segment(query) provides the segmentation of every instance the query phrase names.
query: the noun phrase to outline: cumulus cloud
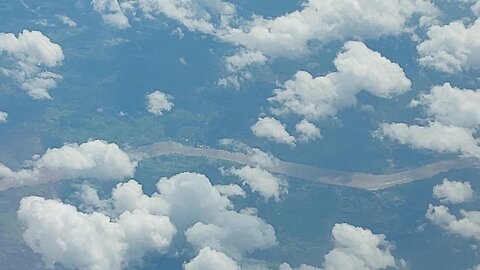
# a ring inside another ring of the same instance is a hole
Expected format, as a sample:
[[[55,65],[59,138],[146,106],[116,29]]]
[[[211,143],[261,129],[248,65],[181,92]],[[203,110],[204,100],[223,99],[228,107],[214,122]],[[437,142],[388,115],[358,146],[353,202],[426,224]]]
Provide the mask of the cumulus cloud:
[[[412,106],[421,106],[425,107],[425,111],[430,118],[447,125],[454,125],[460,127],[471,129],[476,128],[480,126],[480,90],[462,89],[452,86],[449,82],[442,85],[433,86],[428,94],[427,93],[420,95],[419,99],[412,101]]]
[[[442,183],[434,186],[433,190],[433,194],[435,198],[440,199],[441,202],[455,204],[467,202],[472,200],[474,196],[474,192],[469,182],[449,181],[448,179],[444,179]]]
[[[278,120],[272,117],[263,117],[258,119],[257,121],[251,128],[252,131],[257,137],[264,138],[277,143],[286,144],[291,146],[295,146],[296,138],[289,134],[284,125]]]
[[[104,22],[108,25],[115,28],[121,29],[125,29],[130,27],[129,20],[125,14],[117,0],[92,0],[92,4],[93,8],[96,12],[100,13]]]
[[[232,139],[223,139],[218,142],[223,146],[230,147],[236,152],[240,152],[244,153],[247,157],[249,162],[253,164],[257,167],[264,169],[269,169],[274,168],[279,166],[279,160],[271,154],[263,151],[261,149],[249,147],[249,146],[243,143],[236,141]]]
[[[227,185],[215,185],[215,187],[219,192],[222,195],[228,197],[238,196],[242,197],[246,197],[246,193],[245,192],[239,185],[235,184],[229,184]]]
[[[243,255],[257,249],[262,250],[276,245],[276,239],[273,227],[255,215],[233,211],[231,203],[227,197],[221,195],[218,191],[210,182],[208,178],[203,175],[191,173],[182,173],[169,178],[162,178],[157,184],[158,191],[162,198],[168,202],[172,210],[169,216],[180,231],[186,230],[185,235],[187,240],[194,248],[201,249],[208,246],[235,258],[239,258]]]
[[[425,216],[434,224],[444,229],[449,233],[461,236],[467,239],[473,239],[480,242],[480,211],[469,211],[461,210],[460,212],[462,217],[458,218],[451,213],[448,207],[442,205],[438,206],[434,206],[430,204],[428,208],[427,212]]]
[[[478,19],[470,25],[466,25],[461,21],[454,21],[447,25],[441,26],[436,25],[431,27],[427,32],[428,38],[417,46],[417,49],[420,57],[419,60],[420,64],[443,72],[452,73],[457,73],[480,68],[480,57],[476,52],[480,50],[480,43],[477,38],[480,34],[480,19]]]
[[[0,123],[6,123],[8,118],[8,113],[1,111],[0,112]]]
[[[237,177],[251,188],[251,190],[255,192],[259,192],[261,196],[267,200],[273,198],[278,201],[282,195],[288,192],[287,186],[286,182],[278,177],[267,171],[257,167],[245,166],[244,167],[238,168],[233,167],[222,171],[224,174],[236,176]]]
[[[42,70],[42,67],[54,67],[60,65],[63,61],[64,57],[62,49],[59,45],[50,41],[50,39],[38,31],[23,30],[17,37],[11,33],[0,33],[0,54],[6,54],[11,63],[9,67],[0,67],[0,73],[17,81],[22,89],[26,91],[28,95],[35,99],[52,99],[48,92],[51,89],[56,87],[58,81],[62,76],[52,72]]]
[[[422,126],[418,125],[408,125],[404,123],[383,123],[380,127],[376,134],[381,138],[387,137],[397,141],[402,144],[410,145],[412,148],[429,150],[444,153],[458,153],[465,157],[471,157],[480,158],[480,148],[476,133],[480,125],[480,112],[477,107],[480,106],[480,92],[477,90],[463,89],[453,87],[448,83],[443,84],[445,85],[432,87],[429,93],[423,94],[417,100],[413,100],[411,106],[423,106],[428,117],[427,124]]]
[[[383,123],[377,133],[382,138],[386,137],[398,141],[399,143],[408,145],[415,149],[420,149],[429,150],[442,153],[459,153],[466,157],[480,157],[480,147],[476,138],[474,138],[471,131],[467,129],[455,126],[451,126],[445,125],[439,122],[429,122],[426,126],[410,125],[410,126],[404,123]]]
[[[160,116],[166,111],[170,111],[173,107],[174,105],[172,101],[170,101],[174,98],[172,96],[168,95],[163,92],[156,90],[146,96],[147,102],[147,111],[155,115]]]
[[[14,171],[0,163],[0,190],[27,185],[31,185],[64,179],[83,178],[91,178],[101,180],[107,180],[120,179],[133,176],[137,162],[130,159],[128,155],[124,152],[115,144],[99,140],[93,140],[82,144],[66,144],[59,148],[53,148],[49,149],[41,156],[35,156],[32,160],[27,162],[28,166],[18,171]]]
[[[57,201],[33,196],[22,198],[17,215],[26,228],[23,237],[27,245],[34,251],[41,254],[46,267],[53,267],[57,262],[68,268],[100,270],[117,270],[125,268],[129,262],[137,260],[147,251],[156,251],[161,253],[166,251],[176,230],[167,217],[150,215],[139,210],[124,213],[115,221],[103,214],[96,212],[89,214],[80,212],[73,206]]]
[[[297,123],[295,127],[297,132],[298,134],[299,132],[299,140],[303,142],[307,142],[312,141],[318,138],[322,138],[322,136],[320,132],[320,129],[312,123],[305,119],[303,119],[303,120]]]
[[[218,85],[226,87],[231,86],[239,90],[241,82],[249,79],[253,76],[248,69],[252,67],[262,65],[266,63],[268,58],[259,51],[239,50],[236,54],[229,56],[225,58],[225,65],[228,76],[218,79]]]
[[[196,257],[188,263],[184,264],[183,268],[186,270],[208,270],[212,269],[233,270],[240,270],[240,268],[236,261],[235,261],[223,253],[212,249],[208,247],[204,247],[206,248],[201,249]]]
[[[389,0],[385,1],[379,0],[332,1],[310,0],[304,3],[301,9],[271,19],[260,16],[255,16],[252,21],[247,22],[239,27],[230,29],[221,34],[221,39],[231,43],[240,45],[252,51],[259,51],[271,57],[299,56],[307,53],[309,44],[315,43],[324,43],[334,40],[342,40],[360,37],[364,39],[375,38],[386,35],[395,35],[409,31],[408,23],[414,14],[426,17],[434,17],[438,12],[431,1],[408,0],[402,1]]]
[[[273,96],[268,99],[273,105],[272,112],[278,115],[292,113],[303,116],[309,120],[316,120],[328,117],[334,117],[339,110],[356,104],[356,94],[363,90],[382,98],[390,98],[410,90],[411,83],[399,65],[390,61],[379,53],[371,50],[363,42],[350,41],[345,44],[341,53],[337,55],[334,61],[337,71],[320,77],[314,77],[306,71],[298,71],[292,80],[286,81],[281,88],[275,90]]]
[[[387,269],[398,266],[394,257],[391,253],[393,247],[386,239],[384,234],[375,234],[369,229],[358,227],[349,224],[344,223],[335,225],[332,230],[332,234],[335,247],[324,256],[324,263],[322,269],[307,265],[302,265],[296,270],[340,270],[374,270]],[[280,270],[294,270],[291,266],[285,263],[280,266]]]

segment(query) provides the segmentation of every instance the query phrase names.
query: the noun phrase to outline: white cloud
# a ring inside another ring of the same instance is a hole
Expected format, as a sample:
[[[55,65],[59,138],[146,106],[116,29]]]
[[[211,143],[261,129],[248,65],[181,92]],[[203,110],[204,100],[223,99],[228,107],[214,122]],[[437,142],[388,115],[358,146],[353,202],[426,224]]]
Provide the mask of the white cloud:
[[[50,41],[50,39],[38,31],[24,30],[18,34],[18,39],[13,33],[0,33],[0,53],[5,53],[11,59],[12,67],[0,67],[0,72],[6,76],[15,79],[20,85],[22,89],[26,91],[28,95],[35,99],[51,99],[48,90],[56,87],[56,82],[63,76],[47,71],[42,71],[42,66],[49,67],[54,67],[60,65],[64,58],[62,48],[57,44]]]
[[[442,153],[459,153],[466,157],[473,157],[480,158],[480,148],[478,140],[472,136],[472,132],[471,130],[459,127],[445,125],[439,122],[430,122],[427,126],[409,125],[402,123],[383,123],[377,132],[380,138],[387,137],[400,143],[408,145],[415,149],[421,149],[434,151]]]
[[[1,111],[0,112],[0,123],[6,123],[8,118],[8,113]]]
[[[191,173],[182,173],[169,178],[163,178],[156,184],[161,197],[170,204],[171,212],[169,216],[180,232],[186,229],[185,235],[188,242],[198,249],[208,246],[238,259],[243,255],[257,249],[265,249],[276,245],[276,239],[273,227],[255,215],[246,213],[240,213],[230,210],[232,205],[228,198],[221,195],[218,191],[210,182],[208,178],[203,175]]]
[[[129,20],[127,16],[124,13],[118,1],[116,0],[92,0],[93,9],[97,12],[101,14],[103,21],[108,25],[115,28],[121,29],[125,29],[130,27]]]
[[[414,14],[433,17],[439,12],[430,1],[418,0],[406,0],[402,1],[390,0],[373,0],[335,1],[308,0],[303,5],[301,10],[297,10],[282,16],[269,19],[259,16],[254,16],[252,21],[246,22],[238,28],[232,28],[219,34],[221,39],[231,43],[240,45],[252,51],[259,51],[271,57],[293,57],[305,54],[309,51],[309,43],[326,43],[333,40],[341,40],[357,38],[367,39],[380,37],[386,35],[395,35],[409,31],[408,23]]]
[[[130,160],[129,156],[124,152],[115,144],[97,140],[93,140],[82,144],[66,144],[60,148],[55,148],[49,149],[41,156],[35,156],[32,160],[27,162],[28,167],[17,171],[13,171],[4,165],[0,163],[0,190],[27,185],[33,185],[46,182],[64,179],[83,178],[91,178],[101,180],[117,180],[133,176],[138,162]]]
[[[449,83],[445,83],[444,85],[433,86],[429,93],[421,95],[418,100],[412,101],[412,105],[416,106],[420,105],[425,106],[425,110],[428,116],[444,124],[472,129],[480,126],[480,90],[462,89],[453,86]]]
[[[72,28],[77,26],[77,23],[67,16],[58,14],[54,16],[64,24]]]
[[[307,119],[314,120],[335,116],[339,110],[356,104],[356,94],[362,90],[366,91],[378,97],[389,98],[410,91],[411,83],[399,65],[382,56],[377,52],[371,50],[362,42],[349,41],[345,44],[342,51],[334,61],[337,71],[323,76],[314,78],[310,73],[303,71],[298,71],[292,80],[285,82],[282,88],[274,90],[274,96],[268,99],[274,106],[271,111],[277,114],[293,113],[303,116]]]
[[[344,224],[336,224],[332,230],[332,234],[335,242],[335,248],[325,255],[324,270],[339,270],[337,269],[347,270],[366,269],[364,270],[385,269],[396,266],[395,259],[391,253],[392,246],[385,240],[385,236],[381,234],[373,234],[370,230],[343,223]]]
[[[429,205],[427,212],[425,216],[434,224],[444,229],[450,233],[458,235],[468,239],[473,239],[480,242],[480,211],[469,211],[461,210],[462,218],[458,218],[450,213],[450,211],[448,207],[442,205],[438,206]]]
[[[108,203],[106,200],[102,200],[99,196],[97,190],[86,184],[82,184],[80,188],[80,192],[78,194],[82,202],[81,206],[80,207],[81,209],[85,209],[90,212],[94,211],[93,210],[93,209],[98,208],[103,209],[107,207]]]
[[[429,93],[421,95],[419,99],[411,102],[412,107],[421,105],[425,107],[425,111],[429,119],[426,119],[428,123],[422,126],[416,125],[408,125],[404,123],[386,123],[382,124],[376,133],[380,138],[387,137],[397,141],[402,144],[406,144],[416,149],[423,149],[445,153],[458,153],[466,157],[471,157],[480,158],[480,149],[479,142],[476,136],[476,132],[480,125],[480,110],[476,107],[480,106],[480,95],[478,90],[462,89],[452,87],[448,82],[441,86],[434,86]]]
[[[264,65],[268,61],[267,57],[263,55],[260,51],[249,51],[244,49],[240,49],[236,54],[229,56],[225,58],[225,64],[227,76],[219,79],[217,84],[224,87],[234,86],[233,87],[239,90],[241,82],[249,79],[253,76],[251,71],[249,69],[253,67]]]
[[[381,234],[375,234],[369,229],[358,227],[349,224],[344,223],[340,224],[335,224],[332,230],[332,234],[335,247],[324,256],[323,268],[318,268],[304,264],[295,270],[299,270],[377,270],[395,268],[397,265],[394,257],[391,253],[392,245],[385,239],[385,235]],[[294,270],[291,266],[285,263],[280,266],[279,270]]]
[[[252,132],[258,137],[265,138],[274,142],[279,143],[286,144],[291,146],[295,146],[295,141],[296,141],[295,137],[291,136],[288,132],[283,124],[278,120],[274,118],[270,117],[264,117],[262,118],[258,118],[257,122],[251,127]]]
[[[480,34],[480,19],[477,19],[472,25],[466,25],[461,21],[455,21],[443,26],[432,26],[427,33],[428,39],[419,44],[417,48],[420,56],[419,60],[420,64],[437,70],[449,73],[458,73],[472,69],[480,69],[480,57],[477,52],[480,50],[480,41],[477,39]]]
[[[222,195],[228,197],[238,196],[242,197],[246,197],[246,193],[245,192],[239,185],[235,184],[229,184],[227,185],[215,185],[215,187],[219,192]]]
[[[196,257],[188,263],[184,264],[183,268],[186,270],[209,270],[213,269],[230,270],[241,270],[237,263],[232,259],[223,253],[212,249],[208,247],[204,247],[206,248],[201,249]]]
[[[248,162],[254,164],[254,166],[266,169],[278,167],[280,161],[275,157],[269,153],[267,153],[257,148],[253,148],[243,143],[236,141],[232,139],[223,139],[218,142],[224,146],[230,147],[236,152],[242,152],[247,156]]]
[[[303,119],[303,120],[297,123],[295,127],[297,132],[298,134],[299,132],[299,140],[303,142],[307,142],[312,141],[318,138],[322,138],[322,136],[320,132],[320,129],[312,123],[305,119]]]
[[[172,101],[173,97],[164,93],[160,91],[156,90],[146,96],[147,102],[147,111],[155,115],[160,116],[166,111],[170,111],[173,107],[174,105]]]
[[[99,270],[115,270],[124,269],[129,262],[135,262],[141,259],[145,252],[150,251],[165,252],[170,244],[176,229],[170,222],[168,217],[151,215],[140,210],[135,210],[131,212],[125,212],[115,221],[103,214],[96,212],[89,214],[80,212],[73,206],[54,200],[45,199],[40,197],[31,196],[23,198],[20,203],[20,207],[17,213],[19,219],[26,227],[23,237],[27,245],[37,253],[41,254],[42,258],[47,268],[53,267],[57,262],[68,268]]]
[[[469,182],[449,181],[448,179],[444,179],[442,183],[434,186],[433,190],[433,194],[435,198],[440,199],[441,202],[445,202],[455,204],[467,202],[472,200],[474,196],[474,192]]]
[[[271,173],[258,167],[245,166],[238,169],[234,167],[226,170],[221,170],[225,174],[232,175],[237,177],[251,188],[252,191],[259,192],[261,196],[267,200],[271,198],[278,200],[280,199],[281,195],[288,193],[287,185],[285,181],[277,177]]]
[[[113,211],[118,214],[127,211],[132,211],[136,209],[141,209],[151,214],[158,215],[167,215],[170,211],[170,205],[157,193],[155,193],[150,196],[145,195],[143,191],[142,187],[136,180],[130,180],[125,183],[119,183],[112,191],[112,199]]]

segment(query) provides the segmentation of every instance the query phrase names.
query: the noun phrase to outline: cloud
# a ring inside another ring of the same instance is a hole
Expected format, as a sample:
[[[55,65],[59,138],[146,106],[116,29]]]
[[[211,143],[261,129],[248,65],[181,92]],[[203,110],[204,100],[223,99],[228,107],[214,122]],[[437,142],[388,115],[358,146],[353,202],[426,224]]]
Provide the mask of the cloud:
[[[399,65],[382,56],[377,52],[370,50],[363,42],[350,41],[345,44],[342,52],[338,54],[334,61],[337,71],[320,77],[314,77],[306,71],[298,71],[292,80],[286,81],[281,88],[275,90],[273,96],[268,99],[273,105],[272,112],[278,115],[292,113],[303,116],[309,120],[316,120],[328,117],[334,117],[340,109],[356,105],[356,94],[363,90],[381,98],[389,98],[410,91],[411,83]]]
[[[243,143],[236,141],[232,139],[223,139],[218,142],[223,146],[230,147],[236,152],[240,152],[244,153],[247,157],[248,161],[253,164],[257,167],[264,169],[269,169],[278,167],[280,162],[276,157],[257,148],[253,148]]]
[[[419,99],[412,101],[412,106],[424,106],[426,114],[432,119],[433,119],[447,125],[451,125],[471,129],[476,128],[480,126],[480,90],[462,89],[453,86],[449,83],[445,83],[445,84],[432,87],[429,93],[420,95]]]
[[[467,239],[473,239],[480,242],[480,211],[470,211],[460,210],[462,218],[458,218],[450,213],[450,211],[448,207],[442,205],[438,206],[434,206],[430,204],[426,213],[425,217],[429,220],[434,224],[444,229],[449,233],[461,236]]]
[[[0,123],[6,123],[8,118],[8,113],[1,111],[0,112]]]
[[[108,25],[115,28],[121,29],[125,29],[130,27],[129,20],[125,14],[117,0],[92,0],[93,9],[97,12],[101,14],[103,21]]]
[[[435,198],[440,199],[441,202],[446,203],[450,203],[455,204],[462,203],[473,200],[474,192],[469,182],[449,181],[448,179],[444,179],[442,183],[434,186],[433,190],[433,194]]]
[[[298,122],[295,127],[298,134],[299,132],[299,140],[303,142],[307,142],[322,138],[322,136],[320,132],[320,129],[312,123],[305,119],[304,119],[299,122]]]
[[[271,57],[293,57],[306,54],[309,50],[309,44],[316,43],[326,43],[333,40],[341,40],[357,38],[368,39],[377,38],[386,35],[396,35],[410,31],[408,24],[414,15],[424,16],[423,20],[436,15],[438,11],[430,1],[416,0],[397,1],[393,0],[384,1],[380,0],[329,1],[315,0],[307,0],[300,9],[271,19],[256,15],[251,21],[247,21],[238,28],[232,28],[220,34],[220,38],[228,42],[242,46],[252,51],[259,51]]]
[[[157,90],[151,93],[146,96],[147,102],[147,111],[157,116],[159,116],[163,115],[164,111],[170,111],[173,107],[174,105],[172,101],[173,97],[162,92]]]
[[[287,193],[288,191],[286,182],[269,172],[257,167],[245,166],[238,169],[234,167],[224,170],[222,170],[222,173],[235,176],[245,183],[250,187],[253,192],[259,192],[261,196],[267,200],[273,198],[278,201],[282,195]]]
[[[258,119],[257,121],[251,128],[252,131],[257,137],[264,138],[277,143],[286,144],[291,146],[295,146],[295,141],[296,141],[295,137],[291,136],[288,132],[283,124],[278,120],[274,118],[270,117],[263,117]]]
[[[77,26],[77,23],[67,16],[58,14],[54,16],[64,24],[68,26],[73,28]]]
[[[118,214],[127,211],[132,211],[136,209],[140,209],[151,214],[158,215],[167,215],[170,211],[170,206],[168,202],[157,193],[155,193],[150,196],[143,193],[142,187],[136,180],[130,180],[125,183],[119,183],[112,191],[112,199],[113,211]]]
[[[206,248],[201,249],[196,257],[188,263],[184,264],[183,268],[186,270],[208,270],[212,269],[233,270],[241,270],[237,263],[232,259],[223,253],[212,249],[208,247],[204,247]]]
[[[30,196],[22,199],[17,213],[19,219],[26,227],[23,237],[26,243],[32,250],[41,255],[46,267],[53,267],[57,262],[68,268],[100,270],[117,270],[125,268],[130,261],[136,261],[147,251],[156,251],[162,253],[166,251],[176,230],[167,217],[161,216],[154,216],[138,210],[123,213],[116,222],[106,215],[96,212],[89,214],[80,212],[73,206],[54,200],[45,199],[40,197]]]
[[[477,19],[472,25],[466,25],[461,21],[454,21],[447,25],[441,26],[436,25],[431,27],[427,32],[428,38],[416,47],[420,56],[419,61],[421,65],[435,69],[447,73],[459,73],[463,71],[480,68],[480,57],[477,53],[480,49],[480,42],[477,41],[480,34],[480,19]]]
[[[35,156],[32,160],[27,162],[27,168],[16,171],[14,171],[0,163],[0,190],[27,185],[31,185],[64,179],[83,178],[91,178],[101,180],[107,180],[120,179],[133,176],[138,162],[130,160],[129,156],[124,152],[115,144],[99,140],[93,140],[82,144],[66,144],[60,148],[53,148],[49,149],[41,156]]]
[[[52,99],[48,92],[50,89],[55,88],[57,82],[63,76],[47,71],[42,71],[42,66],[49,67],[54,67],[60,65],[63,61],[64,57],[62,49],[59,45],[50,41],[50,39],[38,31],[23,30],[17,37],[11,33],[0,33],[0,54],[5,53],[10,59],[11,67],[0,67],[0,72],[6,76],[14,79],[19,83],[21,88],[26,91],[28,95],[35,99]]]
[[[247,69],[256,66],[263,65],[268,61],[267,57],[263,55],[260,51],[250,51],[244,50],[239,50],[236,54],[226,57],[225,58],[225,65],[227,73],[227,76],[219,79],[217,84],[224,87],[232,86],[239,90],[241,82],[247,80],[253,76],[249,70]]]
[[[257,249],[262,250],[276,245],[276,239],[273,227],[255,215],[233,211],[231,201],[226,197],[221,195],[218,191],[210,182],[208,178],[203,175],[192,173],[182,173],[169,178],[161,178],[157,184],[157,188],[161,197],[168,202],[172,210],[169,216],[180,232],[185,230],[185,235],[188,242],[198,249],[208,246],[238,259],[243,255]]]
[[[235,196],[246,197],[246,193],[245,192],[239,185],[235,184],[229,184],[227,185],[215,185],[215,187],[222,196],[231,197]]]
[[[480,148],[478,140],[475,133],[480,125],[480,112],[477,107],[480,106],[480,94],[478,90],[462,89],[452,87],[448,82],[441,86],[436,86],[432,87],[429,93],[421,95],[418,100],[412,100],[411,106],[423,106],[428,118],[425,125],[421,126],[417,125],[408,125],[404,123],[383,123],[375,134],[380,138],[387,137],[400,143],[410,145],[412,148],[429,150],[444,153],[458,153],[465,157],[471,157],[480,158]]]
[[[420,149],[429,150],[442,153],[459,153],[466,157],[473,157],[480,158],[480,147],[478,144],[478,140],[472,136],[471,130],[454,126],[448,126],[438,122],[429,122],[426,126],[410,125],[410,126],[404,123],[385,123],[381,125],[378,131],[380,138],[386,137],[397,141],[401,144],[405,144],[410,146],[415,149]]]
[[[307,265],[303,265],[297,270],[340,270],[376,270],[393,268],[397,266],[395,259],[391,252],[393,248],[391,244],[385,239],[385,235],[381,234],[375,234],[369,229],[358,227],[349,224],[344,223],[340,224],[335,224],[332,230],[332,234],[335,247],[324,256],[324,263],[322,269]],[[280,270],[294,270],[290,265],[285,263],[280,266]]]

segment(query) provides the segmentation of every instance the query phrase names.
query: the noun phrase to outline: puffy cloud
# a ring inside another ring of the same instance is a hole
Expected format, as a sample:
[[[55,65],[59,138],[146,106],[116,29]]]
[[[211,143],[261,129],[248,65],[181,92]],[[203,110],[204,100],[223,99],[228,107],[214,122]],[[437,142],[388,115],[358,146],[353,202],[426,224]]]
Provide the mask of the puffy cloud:
[[[312,141],[318,138],[322,138],[322,136],[320,132],[320,129],[312,123],[305,119],[303,119],[303,120],[297,123],[295,127],[297,132],[298,134],[299,132],[299,140],[303,142],[307,142]]]
[[[35,99],[51,99],[48,90],[56,87],[56,82],[63,76],[47,71],[42,71],[41,66],[54,67],[61,64],[64,58],[62,48],[57,44],[50,41],[50,39],[38,31],[23,30],[17,37],[11,33],[0,33],[0,53],[4,53],[8,55],[14,64],[11,68],[0,67],[0,72],[9,77],[13,78],[19,83],[21,88],[26,91],[28,95]]]
[[[461,210],[462,218],[458,218],[450,213],[450,211],[448,207],[442,205],[438,206],[434,206],[430,204],[428,208],[427,212],[425,216],[434,224],[444,229],[450,233],[458,235],[468,239],[472,238],[477,241],[480,241],[480,211],[469,211]]]
[[[222,195],[228,197],[236,196],[245,197],[246,195],[245,191],[238,185],[234,184],[230,184],[226,185],[215,185],[215,187],[219,192]]]
[[[412,106],[417,106],[421,105],[425,107],[425,110],[428,116],[446,125],[453,125],[470,129],[479,127],[480,123],[480,90],[462,89],[453,86],[449,83],[445,83],[444,85],[433,86],[429,93],[423,94],[416,100],[412,101]]]
[[[480,68],[480,57],[476,52],[480,50],[480,42],[477,37],[480,35],[480,19],[477,19],[472,25],[466,25],[461,21],[455,21],[443,26],[432,26],[427,33],[428,39],[419,44],[417,48],[420,56],[419,61],[421,65],[433,68],[440,71],[450,73],[457,73],[468,70]]]
[[[108,25],[115,28],[121,29],[125,29],[130,27],[129,20],[127,16],[124,13],[118,1],[116,0],[92,0],[93,9],[97,12],[101,14],[103,21]]]
[[[241,270],[237,263],[232,259],[223,253],[212,249],[207,246],[199,251],[198,255],[192,260],[184,265],[184,270],[208,270],[212,269],[233,270]]]
[[[72,28],[77,26],[77,23],[67,16],[58,14],[54,16],[64,24],[70,27],[72,27]]]
[[[20,203],[20,207],[17,213],[19,219],[26,227],[23,237],[27,245],[34,251],[41,254],[46,267],[53,267],[57,262],[68,268],[100,270],[117,270],[125,268],[129,262],[139,260],[145,252],[150,251],[165,252],[169,245],[176,231],[175,227],[171,224],[168,217],[151,215],[141,210],[135,210],[131,212],[124,212],[116,222],[109,217],[97,212],[89,214],[80,212],[73,206],[54,200],[50,200],[39,197],[32,196],[23,198]]]
[[[312,120],[335,116],[339,110],[356,104],[356,94],[362,90],[382,98],[390,98],[410,90],[411,83],[399,65],[382,56],[377,52],[371,50],[363,42],[350,41],[345,44],[342,51],[334,61],[337,71],[323,76],[314,78],[310,73],[303,71],[298,71],[292,80],[285,82],[282,88],[274,90],[274,96],[267,99],[275,105],[271,110],[276,114],[296,113]]]
[[[80,191],[78,194],[82,202],[81,208],[84,208],[88,210],[93,211],[94,208],[98,208],[103,209],[107,207],[108,202],[105,200],[100,199],[97,190],[86,184],[84,184],[80,187]]]
[[[253,51],[260,51],[264,54],[273,57],[297,56],[308,53],[308,44],[320,42],[324,43],[334,40],[340,40],[356,38],[375,38],[386,35],[395,35],[409,31],[408,23],[414,14],[434,17],[438,12],[431,1],[417,0],[405,0],[401,1],[391,0],[384,1],[380,0],[329,1],[317,0],[308,0],[303,5],[302,9],[294,11],[285,15],[269,19],[259,16],[255,16],[252,21],[246,23],[237,28],[233,28],[220,34],[220,38],[226,41],[243,46]]]
[[[170,111],[173,107],[174,105],[172,101],[173,97],[162,92],[157,90],[151,93],[146,96],[147,102],[147,111],[155,115],[159,116],[163,115],[164,111]]]
[[[441,202],[446,202],[455,204],[470,201],[474,198],[474,192],[469,182],[449,181],[448,179],[444,179],[442,183],[433,187],[433,193],[434,197],[441,200]]]
[[[248,68],[256,66],[265,64],[268,59],[259,51],[255,51],[239,50],[236,54],[229,56],[225,58],[225,63],[227,74],[227,76],[219,79],[217,84],[225,87],[232,86],[239,90],[241,81],[247,80],[252,77],[252,75]]]
[[[238,169],[233,167],[229,169],[221,171],[225,174],[233,175],[237,177],[245,183],[248,184],[252,191],[259,192],[261,196],[267,200],[273,197],[275,200],[279,200],[280,196],[288,192],[286,182],[267,171],[257,167],[245,166]]]
[[[224,146],[231,147],[235,151],[244,153],[247,157],[248,161],[255,166],[265,169],[274,168],[279,166],[280,161],[275,157],[269,153],[267,153],[257,148],[253,148],[243,143],[236,141],[232,139],[223,139],[218,142]]]
[[[387,269],[397,266],[394,256],[391,254],[392,246],[385,238],[384,234],[375,234],[369,229],[358,227],[349,224],[344,223],[340,224],[335,224],[332,230],[332,234],[335,247],[324,256],[324,263],[322,268],[318,268],[303,264],[297,270],[351,270],[374,270]],[[280,266],[279,270],[294,270],[291,266],[285,263]]]
[[[161,178],[157,185],[160,196],[169,203],[172,210],[169,216],[180,232],[185,230],[185,235],[188,242],[198,249],[208,246],[237,258],[256,249],[262,250],[276,245],[276,239],[273,227],[255,215],[244,213],[240,213],[230,210],[232,206],[227,197],[221,195],[218,191],[210,182],[208,178],[203,175],[191,173],[182,173],[169,178]]]
[[[436,122],[430,122],[427,126],[410,125],[412,126],[402,123],[383,123],[377,133],[382,138],[387,137],[397,141],[402,144],[406,144],[416,149],[422,149],[434,151],[442,153],[460,153],[466,157],[475,157],[480,158],[480,147],[477,139],[472,136],[472,131],[464,128],[453,126],[449,126]]]
[[[5,123],[7,122],[8,114],[8,113],[1,111],[0,112],[0,123]]]
[[[421,95],[418,100],[413,100],[411,106],[417,106],[421,105],[425,107],[425,112],[429,118],[427,124],[423,126],[415,125],[408,125],[404,123],[383,123],[376,133],[380,138],[387,137],[397,141],[402,144],[407,144],[414,148],[446,153],[460,153],[462,156],[480,158],[480,148],[478,140],[475,136],[477,130],[480,124],[480,112],[477,108],[480,104],[480,95],[478,90],[462,89],[452,87],[448,82],[441,86],[434,86],[429,93]]]
[[[392,246],[385,240],[385,236],[381,234],[373,234],[370,230],[344,223],[342,224],[336,224],[332,230],[332,234],[335,242],[335,248],[325,255],[324,270],[336,270],[340,269],[347,270],[366,269],[364,270],[385,269],[396,266],[395,259],[391,253]]]
[[[113,211],[117,213],[122,213],[126,211],[132,211],[136,209],[141,209],[149,213],[157,215],[167,215],[170,210],[170,206],[158,193],[154,193],[151,197],[144,194],[142,187],[136,180],[130,180],[125,183],[119,183],[112,191],[112,199]]]
[[[0,163],[0,190],[27,185],[33,185],[46,182],[64,179],[81,178],[92,178],[102,180],[120,179],[133,176],[138,162],[130,160],[128,155],[124,152],[115,144],[99,140],[94,140],[81,144],[66,144],[60,148],[55,148],[49,149],[41,156],[36,156],[30,161],[28,161],[28,168],[17,171],[12,171],[11,169]]]
[[[252,132],[258,137],[265,138],[274,142],[279,143],[286,144],[291,146],[295,146],[295,141],[296,141],[295,137],[291,136],[288,132],[283,124],[278,120],[274,118],[270,117],[261,117],[263,118],[258,118],[257,122],[251,127]]]

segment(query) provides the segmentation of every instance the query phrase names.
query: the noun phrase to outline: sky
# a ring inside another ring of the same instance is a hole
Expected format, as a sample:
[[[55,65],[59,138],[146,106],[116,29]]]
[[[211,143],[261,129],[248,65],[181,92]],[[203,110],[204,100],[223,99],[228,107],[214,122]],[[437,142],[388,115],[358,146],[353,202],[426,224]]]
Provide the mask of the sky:
[[[286,1],[166,0],[14,0],[0,2],[0,269],[79,269],[98,270],[145,269],[272,269],[285,270],[480,269],[480,205],[478,201],[480,145],[480,0],[320,0]]]

